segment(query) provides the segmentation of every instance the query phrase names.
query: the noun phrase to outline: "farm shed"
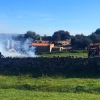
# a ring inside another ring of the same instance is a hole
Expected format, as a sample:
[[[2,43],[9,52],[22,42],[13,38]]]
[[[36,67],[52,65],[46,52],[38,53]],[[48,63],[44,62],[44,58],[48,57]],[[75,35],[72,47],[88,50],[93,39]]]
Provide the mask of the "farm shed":
[[[36,47],[36,53],[47,52],[51,52],[53,47],[54,47],[54,44],[46,43],[33,43],[29,46],[32,46]]]

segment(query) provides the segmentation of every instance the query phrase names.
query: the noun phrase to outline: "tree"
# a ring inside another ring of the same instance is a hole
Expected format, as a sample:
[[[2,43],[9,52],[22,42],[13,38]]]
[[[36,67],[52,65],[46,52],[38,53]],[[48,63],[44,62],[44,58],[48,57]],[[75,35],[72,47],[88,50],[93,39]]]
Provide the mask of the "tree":
[[[62,31],[61,34],[61,40],[65,40],[70,38],[70,35],[68,31]]]
[[[82,48],[82,43],[85,37],[83,34],[77,34],[74,36],[72,36],[71,40],[71,44],[80,48]]]
[[[52,41],[52,36],[44,36],[43,35],[42,40],[48,41]]]
[[[83,39],[85,36],[82,34],[77,34],[74,36],[78,39]]]
[[[81,47],[84,48],[91,44],[93,42],[90,38],[86,37],[87,38],[84,38],[82,42]]]
[[[100,42],[100,35],[98,34],[93,33],[89,36],[90,38],[93,42],[93,43],[97,43]]]
[[[52,36],[53,41],[63,40],[70,39],[70,37],[71,37],[69,32],[67,31],[60,30],[55,32],[54,33]]]
[[[54,41],[58,41],[62,39],[61,38],[59,34],[54,34],[52,37],[53,42]]]
[[[36,32],[31,31],[27,31],[27,32],[24,36],[24,38],[31,38],[35,40],[38,40],[40,37],[40,35],[35,33]]]
[[[100,35],[100,28],[99,28],[93,33]]]

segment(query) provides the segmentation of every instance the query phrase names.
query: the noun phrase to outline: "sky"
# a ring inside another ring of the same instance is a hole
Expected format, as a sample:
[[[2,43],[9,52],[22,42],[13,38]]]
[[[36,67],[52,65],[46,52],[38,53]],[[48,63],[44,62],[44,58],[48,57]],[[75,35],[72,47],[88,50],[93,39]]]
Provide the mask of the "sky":
[[[67,31],[72,35],[80,34],[89,35],[97,29],[100,28],[100,0],[0,0],[0,33],[15,33],[24,34],[28,31],[33,31],[42,36],[44,35],[51,36],[52,36],[54,32],[61,30]]]

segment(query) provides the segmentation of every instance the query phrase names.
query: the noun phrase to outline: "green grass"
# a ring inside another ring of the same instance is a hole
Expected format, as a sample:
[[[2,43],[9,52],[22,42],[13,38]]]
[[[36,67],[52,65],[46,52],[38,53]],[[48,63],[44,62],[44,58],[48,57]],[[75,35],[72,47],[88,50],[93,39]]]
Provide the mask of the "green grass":
[[[21,78],[21,79],[17,76],[0,76],[0,89],[15,89],[26,90],[37,91],[50,92],[54,91],[52,92],[71,92],[73,93],[80,92],[93,93],[91,92],[95,93],[99,93],[100,91],[100,79],[96,79],[84,78],[70,78],[56,77],[52,78],[54,77],[45,77],[33,78],[26,75],[27,76],[23,75]]]
[[[100,79],[98,78],[67,78],[59,76],[53,77],[44,76],[36,78],[34,78],[30,75],[26,74],[28,75],[22,75],[21,78],[18,76],[8,76],[0,75],[0,100],[99,100],[100,98]]]
[[[52,92],[40,92],[32,91],[24,90],[26,91],[21,90],[9,89],[4,89],[6,90],[2,89],[0,91],[0,100],[100,100],[100,95],[99,94],[95,94],[83,93],[66,93]]]
[[[71,51],[67,51],[53,52],[50,53],[46,52],[42,53],[38,56],[43,56],[50,57],[59,56],[64,57],[69,56],[82,57],[86,57],[84,58],[88,57],[87,51],[85,50],[69,50]]]

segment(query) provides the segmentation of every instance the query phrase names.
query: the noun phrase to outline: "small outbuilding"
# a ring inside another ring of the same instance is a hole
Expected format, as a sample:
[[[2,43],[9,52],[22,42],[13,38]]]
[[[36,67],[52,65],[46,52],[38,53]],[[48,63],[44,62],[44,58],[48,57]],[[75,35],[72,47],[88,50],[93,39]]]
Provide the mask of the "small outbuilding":
[[[54,47],[54,44],[48,43],[33,43],[29,45],[32,46],[36,47],[36,53],[47,52],[51,52],[53,47]]]

